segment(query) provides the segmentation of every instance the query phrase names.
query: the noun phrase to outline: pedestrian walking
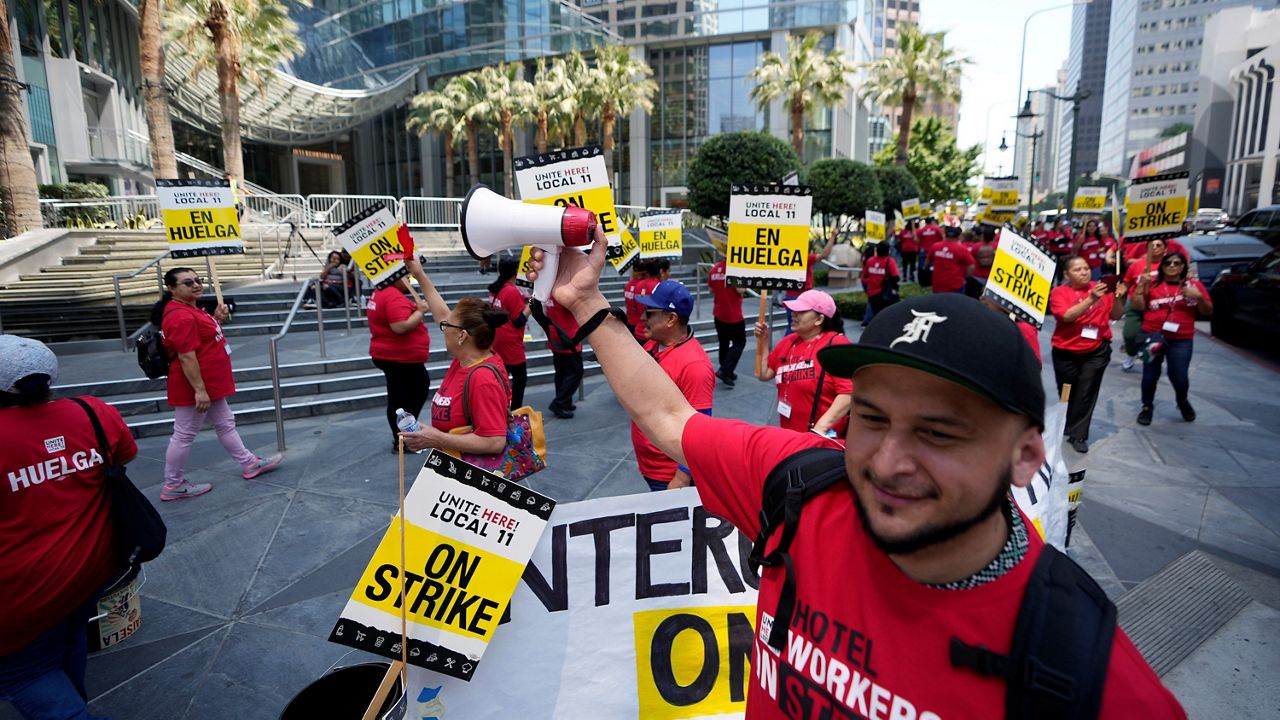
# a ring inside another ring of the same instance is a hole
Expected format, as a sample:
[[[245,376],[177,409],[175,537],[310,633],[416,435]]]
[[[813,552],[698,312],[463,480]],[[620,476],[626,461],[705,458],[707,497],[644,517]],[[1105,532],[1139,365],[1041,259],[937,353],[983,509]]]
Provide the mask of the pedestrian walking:
[[[864,328],[873,316],[899,299],[899,287],[900,274],[897,264],[890,255],[886,242],[874,243],[874,253],[863,262],[862,283],[867,296],[869,315],[863,322]]]
[[[493,347],[494,352],[502,359],[510,378],[511,398],[511,410],[524,406],[524,396],[527,383],[527,358],[524,342],[525,327],[531,310],[527,300],[515,284],[514,279],[517,275],[519,263],[517,259],[502,259],[498,266],[498,277],[489,287],[489,302],[494,308],[508,313],[509,321],[497,329]]]
[[[385,415],[391,436],[391,452],[399,452],[398,438],[397,411],[402,410],[419,418],[430,392],[430,378],[426,365],[430,350],[430,337],[424,321],[432,310],[424,299],[413,300],[406,294],[410,292],[409,278],[405,277],[374,292],[366,304],[366,313],[370,335],[369,353],[374,365],[383,373],[386,391]]]
[[[1110,323],[1123,315],[1127,286],[1122,282],[1112,288],[1103,282],[1090,280],[1090,269],[1085,258],[1076,256],[1069,259],[1065,272],[1067,283],[1051,290],[1048,312],[1057,320],[1051,341],[1053,365],[1059,396],[1064,385],[1071,385],[1064,433],[1067,441],[1077,452],[1086,453],[1092,416],[1101,387],[1103,377],[1110,360],[1112,334]]]
[[[1188,260],[1182,253],[1168,252],[1161,261],[1157,278],[1153,281],[1143,274],[1134,290],[1132,301],[1135,308],[1144,313],[1138,342],[1143,346],[1143,373],[1141,387],[1141,408],[1136,422],[1142,425],[1151,425],[1156,387],[1167,359],[1169,380],[1175,391],[1175,402],[1184,421],[1193,422],[1197,415],[1189,400],[1189,367],[1193,351],[1195,329],[1194,323],[1198,316],[1210,316],[1214,309],[1205,286],[1197,279],[1188,279]]]
[[[24,718],[88,718],[85,679],[88,622],[101,595],[125,570],[116,559],[110,501],[105,473],[106,461],[124,465],[135,457],[138,449],[122,417],[113,407],[94,397],[81,397],[102,426],[107,444],[102,447],[85,408],[70,399],[53,400],[50,388],[59,375],[56,355],[40,342],[12,335],[0,335],[0,434],[5,438],[0,458],[0,476],[7,479],[0,488],[0,585],[5,589],[0,618],[0,701],[8,701]]]
[[[545,329],[547,336],[547,345],[553,355],[555,397],[548,408],[556,417],[562,419],[573,419],[576,408],[574,396],[581,384],[584,372],[581,344],[571,342],[579,327],[573,315],[549,298],[544,304],[548,325]],[[633,332],[633,339],[639,333],[647,333],[647,328],[642,326]]]
[[[1071,254],[1080,256],[1085,258],[1091,270],[1091,280],[1101,280],[1104,265],[1111,267],[1115,267],[1115,258],[1116,246],[1114,239],[1104,233],[1101,223],[1091,218],[1086,222],[1084,227],[1077,236],[1073,244]]]
[[[714,401],[715,375],[709,358],[689,327],[688,321],[693,309],[693,298],[682,283],[667,280],[660,283],[652,293],[639,299],[646,307],[645,319],[649,340],[643,347],[675,384],[686,401],[698,412],[711,415]],[[633,421],[631,428],[631,437],[640,473],[652,491],[689,486],[692,481],[689,471],[654,446]]]
[[[814,431],[823,434],[832,431],[841,436],[846,423],[852,385],[845,378],[829,377],[817,364],[816,355],[822,348],[850,343],[843,331],[843,322],[833,299],[826,293],[812,289],[784,303],[792,313],[791,332],[780,341],[768,355],[766,368],[759,380],[776,382],[778,401],[777,408],[781,427],[800,432]],[[771,329],[761,321],[755,324],[756,342],[765,342]]]
[[[185,467],[192,445],[207,417],[221,445],[242,468],[242,477],[248,481],[274,469],[283,461],[283,453],[264,459],[247,450],[238,432],[228,400],[235,392],[230,350],[220,324],[228,318],[227,306],[219,305],[212,316],[197,306],[203,292],[203,281],[192,268],[174,267],[164,274],[167,290],[152,311],[152,322],[160,326],[164,345],[172,359],[167,379],[167,402],[174,410],[174,424],[165,459],[164,484],[160,498],[167,501],[196,497],[212,490],[212,483],[190,483],[185,476]]]
[[[1181,245],[1173,241],[1174,247],[1170,247],[1170,240],[1156,239],[1143,243],[1132,243],[1126,246],[1126,255],[1132,255],[1131,247],[1141,250],[1142,254],[1130,260],[1124,272],[1124,282],[1130,288],[1135,288],[1142,277],[1147,275],[1148,285],[1157,279],[1161,262],[1166,253],[1172,249],[1186,254]],[[1122,327],[1123,348],[1125,355],[1122,366],[1123,371],[1127,372],[1134,369],[1139,350],[1138,339],[1144,313],[1136,309],[1130,299],[1126,304]]]
[[[925,264],[932,267],[932,288],[934,293],[964,292],[967,280],[973,273],[976,262],[973,256],[957,238],[945,238],[931,245],[926,255],[927,259]]]
[[[905,221],[903,228],[898,231],[896,235],[902,260],[902,267],[904,282],[916,282],[918,277],[919,247],[912,221]]]
[[[708,275],[708,285],[713,302],[712,313],[718,341],[718,367],[715,375],[729,388],[734,387],[737,379],[736,368],[745,348],[746,335],[743,308],[744,289],[729,287],[726,282],[726,262],[723,256],[711,268]]]

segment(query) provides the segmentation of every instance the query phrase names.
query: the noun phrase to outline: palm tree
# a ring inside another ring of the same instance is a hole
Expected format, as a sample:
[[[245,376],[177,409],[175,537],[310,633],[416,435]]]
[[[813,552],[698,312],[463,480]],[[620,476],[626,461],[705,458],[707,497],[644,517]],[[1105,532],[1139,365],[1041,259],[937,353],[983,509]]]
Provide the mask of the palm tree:
[[[298,35],[298,27],[288,14],[289,6],[279,0],[176,0],[168,17],[171,38],[197,59],[195,70],[199,72],[212,64],[216,68],[221,112],[224,170],[237,180],[243,179],[243,160],[240,129],[240,81],[244,80],[264,89],[268,78],[276,65],[299,55],[305,49]],[[293,0],[299,5],[310,6],[310,0]]]
[[[788,35],[786,59],[770,51],[762,55],[759,66],[748,75],[757,83],[749,95],[762,110],[776,99],[783,98],[788,102],[791,123],[792,145],[798,157],[803,159],[805,114],[810,110],[832,105],[842,100],[850,86],[849,76],[856,68],[839,50],[824,52],[818,47],[822,37],[820,33],[810,32],[803,39]]]
[[[537,125],[535,140],[537,152],[546,153],[552,130],[562,125],[565,119],[571,119],[572,95],[573,88],[567,73],[567,64],[563,58],[556,58],[548,65],[545,59],[539,58],[536,62],[536,72],[533,82],[533,109]]]
[[[0,174],[0,205],[3,209],[7,236],[14,236],[30,229],[43,228],[38,198],[38,185],[29,145],[26,117],[23,112],[21,93],[22,88],[17,81],[7,5],[6,0],[0,0],[0,20],[4,21],[0,33]]]
[[[468,167],[470,186],[480,183],[479,155],[478,151],[480,120],[474,110],[476,105],[483,100],[483,89],[478,82],[478,76],[475,71],[452,77],[449,81],[446,92],[456,97],[462,110],[461,119],[461,126],[466,138]]]
[[[945,47],[945,32],[926,33],[912,25],[899,25],[897,49],[887,53],[881,58],[863,66],[869,71],[867,81],[862,90],[863,96],[882,106],[900,106],[902,110],[899,120],[897,149],[894,164],[906,167],[914,105],[929,99],[950,99],[959,102],[961,79],[964,67],[972,61]]]
[[[478,72],[478,84],[484,91],[484,99],[473,106],[473,114],[493,128],[498,136],[503,157],[505,196],[514,198],[514,176],[512,166],[514,150],[514,127],[529,120],[534,104],[534,90],[532,84],[522,79],[523,67],[518,62],[481,68]]]
[[[584,146],[587,142],[586,116],[593,115],[598,105],[593,94],[593,84],[589,78],[592,72],[582,54],[575,50],[566,55],[565,68],[569,86],[565,95],[566,111],[572,119],[573,143],[575,147]]]
[[[651,98],[658,92],[657,84],[650,78],[654,72],[643,60],[633,57],[628,47],[621,45],[596,46],[596,66],[590,76],[593,85],[591,92],[600,117],[602,143],[608,174],[612,176],[612,158],[615,145],[614,130],[618,117],[626,115],[636,106],[649,113],[653,109]]]
[[[140,62],[145,117],[148,125],[153,176],[157,178],[177,178],[177,171],[174,142],[167,92],[165,85],[165,65],[160,0],[138,0],[138,23]]]
[[[418,131],[419,137],[430,131],[438,133],[444,141],[445,161],[445,193],[447,197],[456,197],[453,150],[458,141],[466,133],[466,98],[459,90],[457,83],[440,81],[433,90],[423,92],[412,98],[406,129]]]

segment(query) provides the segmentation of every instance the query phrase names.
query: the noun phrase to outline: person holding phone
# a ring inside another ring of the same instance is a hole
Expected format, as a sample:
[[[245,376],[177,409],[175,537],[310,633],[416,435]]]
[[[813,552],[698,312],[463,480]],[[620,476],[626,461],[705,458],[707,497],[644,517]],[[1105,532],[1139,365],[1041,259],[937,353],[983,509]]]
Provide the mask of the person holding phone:
[[[1187,278],[1189,264],[1185,254],[1169,251],[1161,261],[1156,279],[1152,280],[1145,274],[1141,274],[1131,302],[1135,309],[1144,313],[1138,343],[1144,348],[1143,355],[1144,366],[1141,387],[1141,409],[1136,421],[1144,426],[1152,423],[1154,396],[1164,363],[1167,357],[1169,379],[1174,388],[1176,404],[1185,422],[1195,421],[1196,414],[1188,399],[1189,385],[1189,366],[1193,350],[1194,326],[1197,315],[1210,316],[1214,310],[1207,290],[1199,280]]]
[[[1109,321],[1120,319],[1125,305],[1115,300],[1127,295],[1127,287],[1121,282],[1090,281],[1091,269],[1085,257],[1073,256],[1067,262],[1065,270],[1066,283],[1054,289],[1050,294],[1049,311],[1057,322],[1051,341],[1052,358],[1057,386],[1060,394],[1064,385],[1071,385],[1064,433],[1068,442],[1077,452],[1087,453],[1089,429],[1104,374],[1110,360],[1112,334]]]

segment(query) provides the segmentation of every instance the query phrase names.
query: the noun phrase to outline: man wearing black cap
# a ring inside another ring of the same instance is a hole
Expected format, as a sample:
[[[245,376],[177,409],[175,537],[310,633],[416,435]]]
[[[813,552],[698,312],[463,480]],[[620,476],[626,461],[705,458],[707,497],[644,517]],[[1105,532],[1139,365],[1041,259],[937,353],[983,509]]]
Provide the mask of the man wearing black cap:
[[[921,720],[1000,717],[1006,704],[1006,681],[950,663],[951,640],[1008,655],[1019,607],[1043,544],[1008,497],[1011,485],[1027,486],[1046,457],[1041,434],[1045,402],[1038,364],[1014,325],[962,295],[923,296],[894,305],[875,317],[857,345],[831,346],[817,355],[828,373],[856,380],[844,464],[847,480],[807,501],[791,538],[789,563],[765,568],[760,584],[746,716],[750,718],[917,718]],[[750,538],[758,533],[765,477],[795,453],[829,442],[820,436],[698,415],[652,359],[632,341],[624,324],[613,319],[597,284],[606,253],[602,232],[590,255],[562,254],[554,295],[585,327],[607,379],[626,410],[653,445],[692,470],[707,509],[725,517]],[[1100,718],[1180,718],[1186,716],[1122,631],[1116,630],[1100,698]],[[783,642],[769,642],[785,580],[792,602]]]

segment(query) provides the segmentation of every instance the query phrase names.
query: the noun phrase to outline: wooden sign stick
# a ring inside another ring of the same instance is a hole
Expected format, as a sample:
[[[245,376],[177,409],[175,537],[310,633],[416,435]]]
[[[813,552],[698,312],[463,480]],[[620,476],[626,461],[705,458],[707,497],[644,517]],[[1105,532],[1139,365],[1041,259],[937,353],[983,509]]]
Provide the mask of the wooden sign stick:
[[[760,302],[757,321],[766,323],[767,328],[766,335],[763,341],[757,341],[755,370],[756,379],[764,379],[767,362],[767,357],[770,349],[772,329],[769,320],[768,290],[762,290],[760,294]]]
[[[407,692],[407,607],[405,601],[406,586],[404,569],[406,562],[405,523],[405,490],[404,439],[399,437],[397,442],[399,466],[399,514],[400,560],[399,564],[401,623],[401,659],[391,663],[361,720],[376,720],[378,713],[394,685],[397,676],[402,676],[402,692]]]
[[[404,669],[404,664],[400,661],[392,662],[373,697],[372,701],[362,716],[362,720],[376,720],[379,712],[387,697],[394,686],[396,679]]]
[[[1068,403],[1071,391],[1071,384],[1064,384],[1062,390],[1060,394],[1060,402],[1064,404]]]

